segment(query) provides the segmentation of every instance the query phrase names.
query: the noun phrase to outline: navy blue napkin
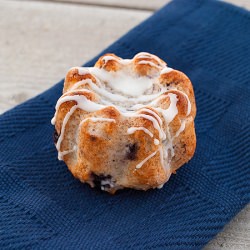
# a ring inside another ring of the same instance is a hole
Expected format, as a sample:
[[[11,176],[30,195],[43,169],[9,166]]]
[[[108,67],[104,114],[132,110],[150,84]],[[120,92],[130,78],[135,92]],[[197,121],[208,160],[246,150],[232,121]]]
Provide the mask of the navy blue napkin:
[[[196,120],[197,148],[194,158],[179,170],[161,190],[151,190],[146,192],[131,190],[125,190],[113,196],[91,188],[74,179],[64,163],[57,160],[57,153],[52,141],[53,128],[50,123],[56,101],[61,94],[63,81],[47,91],[0,116],[0,240],[0,248],[69,249],[200,249],[220,231],[226,223],[250,201],[250,168],[249,164],[250,132],[250,107],[249,103],[250,93],[250,60],[250,16],[247,11],[220,2],[204,0],[176,0],[165,7],[110,46],[104,52],[111,52],[125,58],[130,58],[139,51],[147,51],[155,54],[167,61],[169,66],[185,72],[193,82],[196,96],[198,112]],[[86,65],[93,65],[95,58]]]

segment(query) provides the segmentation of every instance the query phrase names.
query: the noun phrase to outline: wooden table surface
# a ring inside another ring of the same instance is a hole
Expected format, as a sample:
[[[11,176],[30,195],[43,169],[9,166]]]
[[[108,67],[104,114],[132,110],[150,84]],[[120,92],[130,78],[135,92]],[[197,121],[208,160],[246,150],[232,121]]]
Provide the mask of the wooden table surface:
[[[68,0],[50,0],[43,1],[29,0],[25,1],[17,0],[0,0],[0,114],[7,110],[47,89],[64,77],[69,67],[80,65],[94,56],[130,29],[148,17],[156,10],[168,2],[169,0]],[[222,232],[205,247],[206,250],[219,249],[250,249],[250,205],[244,209],[226,226]],[[250,9],[250,0],[226,0],[232,3]]]

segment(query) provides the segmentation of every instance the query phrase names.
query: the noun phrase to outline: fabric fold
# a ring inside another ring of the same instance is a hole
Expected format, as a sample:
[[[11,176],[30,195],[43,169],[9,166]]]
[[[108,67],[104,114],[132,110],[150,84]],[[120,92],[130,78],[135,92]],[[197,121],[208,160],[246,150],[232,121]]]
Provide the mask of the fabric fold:
[[[9,111],[0,116],[0,205],[1,249],[6,248],[74,249],[78,248],[93,249],[200,249],[220,231],[250,200],[250,167],[249,163],[250,131],[249,103],[250,93],[249,81],[250,75],[249,61],[250,55],[250,16],[248,11],[221,2],[206,0],[175,0],[157,12],[148,19],[133,29],[101,53],[109,52],[125,58],[130,58],[140,51],[146,51],[157,55],[167,62],[169,66],[182,71],[188,75],[193,83],[197,102],[197,117],[195,122],[197,135],[197,148],[194,158],[179,170],[161,190],[151,190],[146,192],[131,190],[125,190],[113,196],[91,188],[74,179],[64,163],[57,160],[57,153],[52,140],[53,128],[50,123],[54,110],[55,103],[61,94],[63,80],[47,91]],[[92,66],[98,56],[85,65]]]

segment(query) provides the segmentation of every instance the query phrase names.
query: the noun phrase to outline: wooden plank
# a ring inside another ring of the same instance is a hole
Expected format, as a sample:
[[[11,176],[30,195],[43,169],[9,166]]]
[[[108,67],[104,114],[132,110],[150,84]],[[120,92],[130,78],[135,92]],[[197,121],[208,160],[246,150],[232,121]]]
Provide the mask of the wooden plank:
[[[61,2],[74,3],[78,3],[92,5],[107,6],[111,7],[130,8],[148,10],[156,10],[168,3],[171,0],[138,0],[140,1],[132,0],[51,0],[49,1]],[[250,9],[250,1],[248,0],[226,0],[224,1],[247,9]]]
[[[151,12],[145,11],[120,10],[88,6],[80,6],[51,3],[18,1],[1,1],[0,4],[0,73],[0,113],[33,96],[48,88],[61,79],[70,67],[80,65],[90,59],[130,29],[145,19],[150,16]]]
[[[75,65],[79,65],[91,58],[131,28],[149,16],[151,11],[139,11],[123,9],[119,10],[112,8],[104,8],[91,6],[68,4],[42,2],[12,1],[0,1],[0,8],[0,93],[0,113],[33,96],[48,88],[63,77],[69,68]],[[250,249],[250,204],[238,214],[225,228],[221,233],[206,246],[205,250],[221,249],[223,250]],[[129,0],[125,1],[119,0],[120,7],[124,1],[131,7],[143,8],[142,3],[149,4],[146,8],[158,8],[159,1],[133,1]],[[250,9],[250,0],[226,0],[228,1]],[[96,3],[100,2],[104,3],[111,0],[95,0]]]
[[[131,28],[149,16],[152,12],[121,9],[113,9],[90,6],[42,2],[18,1],[1,1],[0,4],[0,23],[0,72],[1,76],[0,81],[0,113],[33,96],[46,89],[64,76],[67,69],[74,65],[79,65],[91,58]],[[238,0],[240,4],[246,0]],[[16,72],[10,75],[9,72]],[[103,3],[108,0],[102,0]],[[248,5],[250,8],[250,0]]]
[[[225,2],[236,5],[236,6],[246,8],[244,9],[250,10],[250,1],[248,0],[224,0],[224,2]]]
[[[211,241],[209,243],[204,249],[205,250],[218,250],[216,249],[225,250],[249,250],[250,248],[250,205],[248,205],[237,215],[233,218],[231,222],[226,225],[221,233],[220,233]]]
[[[143,10],[152,10],[150,11],[156,10],[168,3],[171,0],[138,0],[140,1],[132,0],[51,0],[49,1],[59,2],[63,3],[62,2],[78,4],[93,5],[101,6],[105,6],[114,8],[123,8]]]

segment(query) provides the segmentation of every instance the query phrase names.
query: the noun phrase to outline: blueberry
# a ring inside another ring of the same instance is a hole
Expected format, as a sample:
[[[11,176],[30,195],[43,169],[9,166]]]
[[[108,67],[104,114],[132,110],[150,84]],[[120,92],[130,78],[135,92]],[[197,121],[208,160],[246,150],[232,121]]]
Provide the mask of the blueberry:
[[[107,189],[111,188],[111,185],[110,185],[112,181],[111,179],[112,179],[111,175],[106,175],[102,174],[98,175],[92,172],[91,175],[91,179],[93,182],[95,186],[96,187],[100,188]]]
[[[128,144],[126,147],[128,148],[126,154],[126,159],[131,160],[136,160],[137,158],[137,153],[139,148],[137,144],[138,143],[133,143],[135,144]]]
[[[54,129],[53,136],[53,140],[55,144],[57,143],[59,136],[59,135],[56,130],[57,129]]]

